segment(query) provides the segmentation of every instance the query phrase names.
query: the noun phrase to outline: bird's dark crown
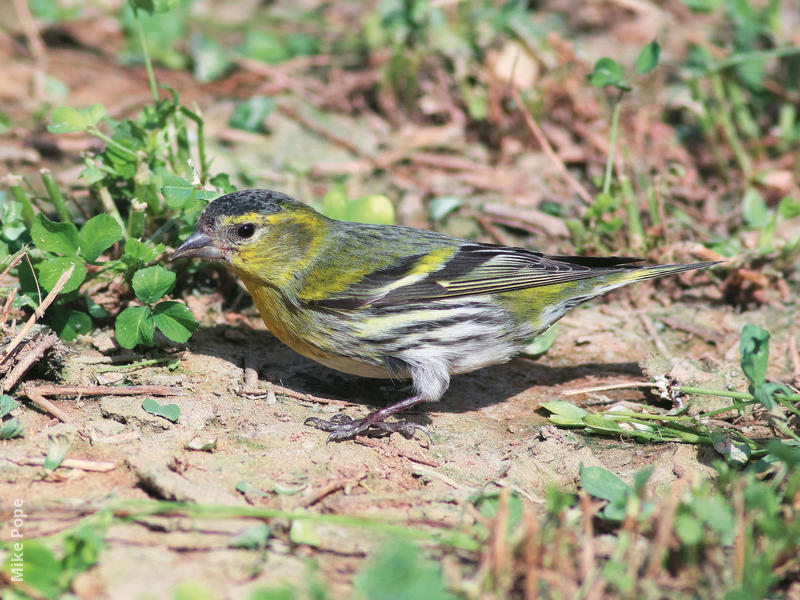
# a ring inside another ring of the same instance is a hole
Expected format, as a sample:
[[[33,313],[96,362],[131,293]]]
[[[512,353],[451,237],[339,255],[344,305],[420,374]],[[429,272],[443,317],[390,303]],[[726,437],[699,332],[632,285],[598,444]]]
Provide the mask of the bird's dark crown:
[[[239,191],[219,197],[213,201],[204,209],[201,220],[211,224],[220,216],[235,216],[253,212],[265,215],[277,213],[290,206],[295,206],[300,204],[289,196],[280,192],[269,190],[254,189]]]

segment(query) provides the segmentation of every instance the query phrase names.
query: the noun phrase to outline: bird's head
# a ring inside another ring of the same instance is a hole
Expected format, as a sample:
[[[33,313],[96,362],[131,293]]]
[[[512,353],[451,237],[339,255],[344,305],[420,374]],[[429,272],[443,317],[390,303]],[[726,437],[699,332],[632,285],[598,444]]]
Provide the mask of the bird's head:
[[[224,261],[242,277],[280,286],[288,282],[295,271],[307,263],[316,246],[324,240],[329,221],[311,208],[282,193],[268,190],[245,190],[219,197],[206,207],[197,221],[195,230],[173,254],[171,258],[204,258]]]

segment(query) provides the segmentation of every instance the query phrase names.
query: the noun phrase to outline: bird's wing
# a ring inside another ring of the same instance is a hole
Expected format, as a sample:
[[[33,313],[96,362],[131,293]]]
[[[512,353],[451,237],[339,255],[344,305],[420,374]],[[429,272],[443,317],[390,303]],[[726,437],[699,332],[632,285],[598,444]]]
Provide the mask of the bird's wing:
[[[429,253],[403,257],[392,264],[369,273],[343,290],[315,303],[319,307],[353,309],[369,306],[381,307],[460,296],[504,292],[586,279],[616,270],[624,270],[626,265],[641,259],[613,257],[609,258],[551,257],[529,250],[484,244],[462,244],[432,268]],[[425,270],[419,267],[426,260]]]

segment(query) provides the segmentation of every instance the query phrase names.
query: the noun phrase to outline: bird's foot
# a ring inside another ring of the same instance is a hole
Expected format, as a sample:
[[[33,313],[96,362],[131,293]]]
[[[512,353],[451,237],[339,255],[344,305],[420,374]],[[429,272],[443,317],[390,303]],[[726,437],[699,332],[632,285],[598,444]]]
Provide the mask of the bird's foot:
[[[355,438],[358,434],[371,433],[371,429],[378,433],[399,433],[408,439],[413,438],[415,433],[419,431],[426,435],[431,444],[433,439],[427,428],[418,424],[402,420],[390,422],[380,419],[376,413],[371,413],[363,418],[355,420],[343,413],[338,413],[329,420],[325,420],[314,417],[307,418],[304,422],[305,424],[330,433],[327,439],[328,442],[335,441],[342,441]]]

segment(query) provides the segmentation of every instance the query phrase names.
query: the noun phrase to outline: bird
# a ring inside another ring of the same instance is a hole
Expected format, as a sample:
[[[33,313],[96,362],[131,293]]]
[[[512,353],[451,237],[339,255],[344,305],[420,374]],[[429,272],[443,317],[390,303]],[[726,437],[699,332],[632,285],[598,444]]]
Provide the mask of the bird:
[[[712,266],[717,262],[641,266],[638,258],[547,255],[536,250],[470,241],[430,230],[393,225],[377,225],[333,220],[278,190],[250,189],[224,195],[207,204],[197,220],[194,231],[173,254],[171,259],[194,258],[222,261],[242,280],[270,332],[296,352],[337,371],[370,378],[411,379],[414,394],[356,420],[341,412],[329,420],[309,417],[304,424],[329,432],[328,441],[343,441],[361,434],[385,435],[396,431],[409,438],[419,431],[431,437],[426,427],[403,420],[386,420],[397,413],[421,403],[438,401],[447,390],[452,376],[510,360],[575,306],[627,284]]]

